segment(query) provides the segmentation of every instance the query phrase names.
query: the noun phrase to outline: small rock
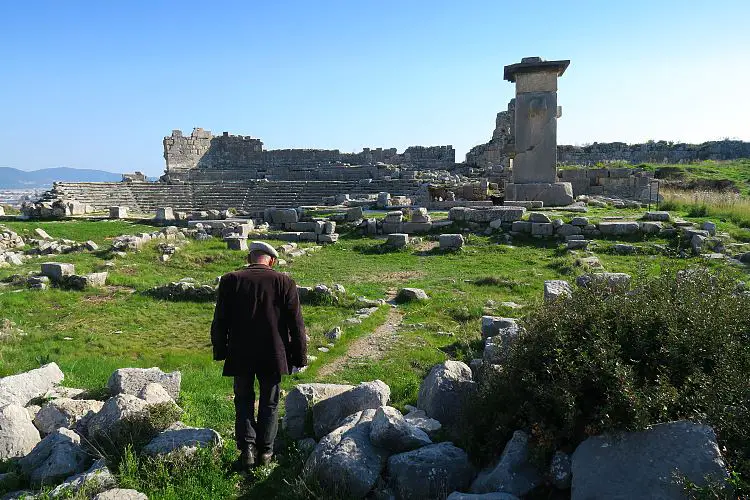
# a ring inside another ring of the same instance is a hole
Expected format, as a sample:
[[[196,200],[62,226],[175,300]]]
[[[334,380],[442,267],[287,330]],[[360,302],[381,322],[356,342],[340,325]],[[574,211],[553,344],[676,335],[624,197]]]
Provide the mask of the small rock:
[[[399,290],[396,299],[397,302],[402,302],[419,301],[428,300],[428,295],[424,290],[417,288],[403,288]]]
[[[377,409],[371,425],[370,440],[376,446],[384,448],[393,453],[399,453],[412,450],[432,443],[428,435],[423,431],[406,420],[397,409],[389,406],[383,406]]]

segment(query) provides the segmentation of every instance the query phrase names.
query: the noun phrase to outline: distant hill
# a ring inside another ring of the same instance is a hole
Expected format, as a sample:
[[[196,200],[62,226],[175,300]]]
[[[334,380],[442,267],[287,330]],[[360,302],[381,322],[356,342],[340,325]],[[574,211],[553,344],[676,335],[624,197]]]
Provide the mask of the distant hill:
[[[24,171],[8,167],[0,167],[0,189],[16,189],[51,188],[54,181],[91,182],[120,181],[122,177],[120,174],[98,170],[88,169],[77,169],[65,167],[49,168],[32,171]]]

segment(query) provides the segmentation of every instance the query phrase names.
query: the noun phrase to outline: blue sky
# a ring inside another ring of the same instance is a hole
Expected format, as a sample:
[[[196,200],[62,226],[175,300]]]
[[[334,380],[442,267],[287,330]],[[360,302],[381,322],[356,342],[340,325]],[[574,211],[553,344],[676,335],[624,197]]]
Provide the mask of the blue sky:
[[[363,147],[453,144],[461,161],[468,149],[491,138],[495,116],[513,95],[513,85],[502,80],[502,68],[527,56],[572,60],[558,87],[564,116],[558,124],[559,143],[578,144],[619,140],[629,142],[659,139],[698,142],[728,137],[750,140],[750,101],[747,90],[750,79],[750,2],[746,1],[473,1],[363,1],[183,2],[149,1],[113,2],[4,2],[0,8],[0,104],[3,128],[0,138],[0,165],[28,170],[56,166],[103,169],[118,172],[141,170],[156,176],[164,169],[161,138],[178,128],[188,132],[194,127],[260,137],[267,149],[296,147],[329,148],[356,152]]]

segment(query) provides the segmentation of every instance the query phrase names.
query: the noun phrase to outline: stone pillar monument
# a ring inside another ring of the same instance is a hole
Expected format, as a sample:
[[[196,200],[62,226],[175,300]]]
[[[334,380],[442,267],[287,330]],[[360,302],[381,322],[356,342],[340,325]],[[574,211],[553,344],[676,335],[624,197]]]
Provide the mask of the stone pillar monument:
[[[567,205],[573,202],[572,185],[568,182],[557,182],[557,119],[562,115],[557,105],[557,79],[564,73],[570,62],[569,60],[545,61],[538,57],[523,58],[520,63],[504,66],[504,79],[516,84],[514,133],[515,141],[512,178],[512,182],[506,185],[505,198],[510,201],[542,201],[545,206],[558,206]]]

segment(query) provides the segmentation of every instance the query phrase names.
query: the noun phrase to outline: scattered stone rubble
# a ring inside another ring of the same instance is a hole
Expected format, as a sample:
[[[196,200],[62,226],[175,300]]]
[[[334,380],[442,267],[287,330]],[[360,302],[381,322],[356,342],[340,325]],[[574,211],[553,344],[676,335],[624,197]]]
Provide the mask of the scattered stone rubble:
[[[174,401],[180,396],[180,372],[165,373],[158,369],[124,368],[114,372],[108,384],[111,397],[105,401],[87,400],[85,391],[60,387],[64,375],[54,362],[40,368],[16,375],[0,378],[0,460],[17,460],[19,479],[26,479],[33,488],[51,488],[50,498],[66,498],[85,488],[87,498],[115,499],[147,497],[133,490],[116,490],[117,481],[103,459],[94,460],[99,454],[96,443],[111,443],[123,438],[132,439],[134,429],[147,424],[152,433],[142,450],[135,451],[154,456],[192,453],[200,447],[221,447],[222,440],[215,430],[188,427],[178,421],[162,422],[164,413],[159,411],[161,428],[150,417],[150,410],[165,404],[176,405]],[[2,498],[36,498],[35,491],[21,491],[8,494]],[[38,400],[47,400],[41,408],[32,403]],[[6,484],[7,475],[0,475],[0,483]],[[163,395],[156,400],[150,399],[155,392]]]
[[[476,386],[472,370],[462,362],[447,361],[432,368],[420,387],[417,408],[410,407],[407,416],[388,405],[390,389],[380,381],[368,382],[356,386],[331,384],[300,384],[287,394],[283,427],[307,455],[302,475],[329,491],[336,491],[350,498],[432,499],[445,497],[453,499],[488,498],[517,499],[527,495],[544,482],[564,492],[571,489],[573,499],[644,497],[679,498],[681,490],[678,483],[663,479],[673,477],[675,467],[690,481],[703,485],[709,480],[724,480],[728,473],[713,432],[709,427],[685,421],[659,424],[641,432],[592,437],[580,444],[572,455],[557,450],[547,468],[540,468],[530,457],[529,433],[518,429],[498,455],[497,461],[481,471],[476,470],[465,452],[450,442],[436,442],[437,431],[443,429],[440,435],[449,436],[466,423],[460,417]],[[505,335],[511,344],[523,331],[513,319],[487,317],[482,320],[482,336],[489,339]],[[306,422],[312,422],[315,436],[308,435]],[[504,360],[478,360],[482,366]]]

